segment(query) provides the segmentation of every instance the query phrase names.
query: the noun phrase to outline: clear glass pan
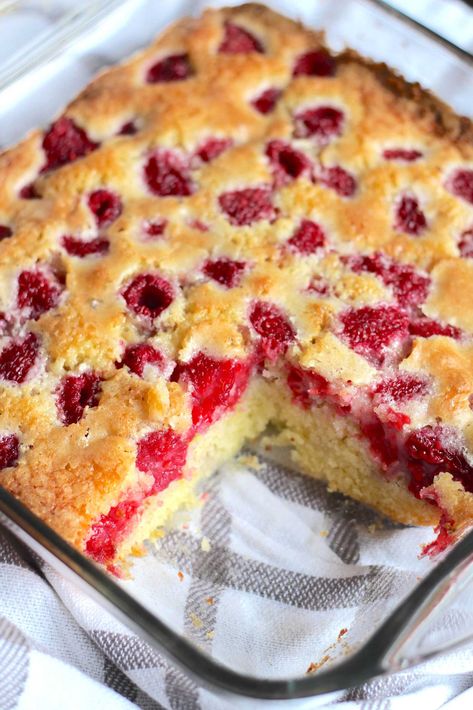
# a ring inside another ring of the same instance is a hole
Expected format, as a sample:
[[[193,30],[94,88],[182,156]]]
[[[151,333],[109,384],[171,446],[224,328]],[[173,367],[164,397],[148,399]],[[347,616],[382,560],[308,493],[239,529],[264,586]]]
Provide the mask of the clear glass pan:
[[[196,566],[187,568],[186,550],[191,550],[194,559],[204,559],[199,574],[218,591],[230,586],[228,569],[237,546],[251,547],[251,539],[240,508],[235,514],[229,543],[223,550],[227,567],[212,566],[216,553],[206,562],[201,510],[187,518],[151,549],[150,555],[136,563],[134,581],[119,581],[97,568],[0,487],[0,509],[5,524],[53,567],[128,625],[133,631],[200,684],[229,699],[236,694],[262,698],[292,698],[333,693],[360,684],[377,675],[410,666],[473,637],[431,639],[425,631],[427,621],[436,620],[471,574],[469,563],[473,555],[473,532],[466,536],[446,557],[433,563],[428,560],[417,561],[418,546],[412,549],[412,569],[402,577],[393,563],[390,576],[364,575],[363,590],[376,607],[376,624],[363,613],[350,617],[351,647],[337,654],[334,662],[309,675],[291,659],[291,650],[287,649],[285,662],[277,669],[251,658],[251,648],[243,653],[240,638],[251,633],[255,598],[250,579],[239,583],[251,603],[241,608],[237,629],[229,624],[231,636],[226,648],[239,643],[238,661],[217,645],[199,643],[198,625],[176,623],[173,602],[182,596],[183,585],[177,572],[196,573]],[[11,144],[36,125],[46,124],[88,81],[98,69],[123,58],[145,44],[169,22],[185,14],[198,14],[204,6],[219,4],[168,0],[135,2],[83,3],[73,18],[48,30],[48,36],[26,38],[21,65],[0,64],[0,144]],[[317,0],[313,2],[276,0],[267,4],[314,27],[326,29],[328,43],[337,50],[347,45],[376,60],[387,62],[409,79],[433,90],[462,114],[473,115],[473,87],[472,58],[390,10],[377,0]],[[230,509],[232,496],[247,505],[255,520],[258,505],[269,508],[274,494],[289,501],[314,534],[325,536],[328,527],[327,548],[339,550],[332,560],[334,579],[344,575],[361,559],[368,571],[382,563],[383,558],[395,558],[398,535],[404,534],[417,545],[429,539],[430,531],[403,531],[356,504],[325,493],[322,486],[285,469],[282,463],[265,462],[260,471],[250,470],[241,463],[220,472],[208,483],[206,494],[216,491]],[[307,616],[309,629],[305,630],[304,643],[313,645],[313,658],[319,658],[340,627],[339,619],[325,615],[322,629],[314,616]],[[289,588],[311,577],[300,570],[314,570],[310,545],[299,560],[284,559],[280,566],[292,571],[278,578],[278,583]],[[357,527],[360,548],[356,560],[339,541],[344,530]],[[280,603],[280,612],[289,624],[292,603]],[[256,486],[263,499],[244,498],[249,486]],[[387,582],[397,591],[388,597],[379,591]],[[321,515],[313,514],[307,495],[317,501]],[[156,588],[156,580],[165,580],[166,591]],[[277,533],[267,539],[278,550]],[[292,484],[281,490],[284,475]],[[219,606],[219,615],[226,614],[226,605]]]

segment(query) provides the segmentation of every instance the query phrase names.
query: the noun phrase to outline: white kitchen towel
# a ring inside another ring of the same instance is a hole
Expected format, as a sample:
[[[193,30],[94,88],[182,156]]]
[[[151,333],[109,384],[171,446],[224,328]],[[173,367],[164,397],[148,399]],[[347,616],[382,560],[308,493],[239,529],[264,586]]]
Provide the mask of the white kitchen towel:
[[[202,507],[163,538],[135,568],[135,580],[120,582],[173,627],[225,663],[242,671],[274,677],[297,675],[349,653],[430,568],[430,560],[417,558],[422,544],[432,538],[431,532],[392,525],[364,509],[327,492],[322,485],[267,462],[255,467],[232,463],[212,481]],[[256,700],[227,700],[201,687],[163,660],[161,656],[25,549],[8,532],[0,530],[0,710],[107,708],[169,708],[181,710],[260,707]],[[470,708],[473,683],[473,645],[408,671],[373,681],[325,700],[309,699],[287,703],[296,710],[324,706],[370,710]],[[468,49],[473,47],[473,14],[460,0],[419,0],[415,4],[397,0],[406,10]],[[455,630],[472,628],[473,606],[468,598],[458,601],[430,633],[433,645]],[[290,13],[292,3],[271,3]]]
[[[247,459],[229,464],[211,481],[201,506],[166,535],[134,566],[134,579],[120,583],[176,630],[229,666],[259,676],[281,677],[300,676],[315,666],[341,658],[363,640],[433,564],[427,557],[419,558],[421,545],[432,537],[432,531],[394,525],[337,494],[329,494],[320,483],[266,461],[255,464]],[[84,708],[106,703],[107,708],[131,707],[203,710],[268,707],[253,700],[230,700],[204,689],[170,665],[156,652],[71,584],[5,533],[0,539],[0,708],[11,708]],[[411,707],[406,701],[421,702],[421,707],[434,710],[473,685],[473,645],[412,670],[370,682],[327,699],[307,699],[289,703],[298,709],[332,705],[382,710]],[[473,627],[473,606],[468,596],[455,602],[428,636],[434,647],[444,634]]]

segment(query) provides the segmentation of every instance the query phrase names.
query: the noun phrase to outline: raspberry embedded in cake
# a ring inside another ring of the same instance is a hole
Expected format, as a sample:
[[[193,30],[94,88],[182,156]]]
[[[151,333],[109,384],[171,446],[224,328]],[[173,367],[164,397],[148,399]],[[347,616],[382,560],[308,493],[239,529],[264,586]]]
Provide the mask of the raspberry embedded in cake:
[[[407,461],[407,467],[411,477],[409,488],[415,495],[420,496],[423,489],[431,485],[435,476],[441,472],[449,472],[455,480],[460,481],[466,491],[473,492],[473,468],[466,458],[458,436],[458,432],[446,426],[438,425],[433,426],[428,425],[420,429],[413,431],[407,438],[404,445],[404,450]]]
[[[25,382],[36,363],[39,350],[39,341],[37,336],[33,333],[27,333],[23,338],[10,338],[0,352],[0,379],[19,384]]]
[[[293,401],[304,409],[308,409],[312,404],[315,399],[326,399],[330,391],[330,386],[328,380],[313,370],[309,370],[295,365],[288,365],[287,378],[287,384],[292,394]]]
[[[13,232],[12,230],[9,226],[0,224],[0,241],[1,241],[8,238],[12,236]]]
[[[427,221],[424,212],[420,209],[418,198],[407,195],[403,195],[396,207],[394,228],[400,231],[404,232],[413,236],[417,236],[424,232],[427,226]]]
[[[387,472],[396,462],[398,458],[396,439],[396,432],[390,427],[383,424],[377,415],[373,413],[365,419],[360,422],[360,431],[362,436],[367,440],[371,454],[378,463],[383,472]]]
[[[459,169],[450,176],[446,184],[448,190],[454,195],[473,205],[473,169]]]
[[[257,97],[251,101],[251,105],[258,111],[262,114],[265,115],[273,111],[282,93],[281,89],[273,88],[268,88]]]
[[[58,417],[65,426],[77,423],[81,420],[87,407],[95,407],[98,405],[101,386],[101,378],[95,373],[91,371],[76,375],[69,375],[65,376],[56,390]]]
[[[280,186],[288,182],[292,179],[296,179],[304,173],[309,173],[311,164],[306,155],[301,152],[296,150],[289,144],[279,140],[273,140],[268,143],[265,153],[269,160],[274,172],[274,181],[276,186]]]
[[[122,126],[118,132],[118,135],[127,136],[135,135],[137,133],[138,129],[137,125],[135,121],[131,120],[122,125]]]
[[[215,159],[231,146],[233,142],[230,138],[210,138],[203,142],[196,151],[196,155],[202,162],[207,163]]]
[[[319,49],[305,53],[297,58],[293,70],[293,77],[302,76],[330,77],[335,75],[336,67],[336,60],[324,49]]]
[[[461,234],[460,239],[458,246],[460,254],[463,258],[473,258],[473,227],[466,230]]]
[[[259,187],[232,191],[221,194],[218,199],[220,207],[227,216],[231,224],[238,226],[246,226],[261,220],[267,220],[272,221],[276,215],[276,211],[272,203],[272,191],[266,187]]]
[[[157,368],[158,370],[162,370],[165,362],[165,359],[161,352],[154,347],[151,343],[144,342],[130,345],[127,346],[123,354],[122,359],[117,365],[118,368],[125,366],[133,373],[143,378],[146,365],[152,366]]]
[[[188,224],[191,228],[204,233],[209,231],[209,227],[206,223],[201,220],[197,219],[191,219],[188,223]]]
[[[0,471],[3,469],[15,466],[19,457],[19,440],[17,436],[13,434],[4,434],[0,434]]]
[[[67,164],[87,155],[99,147],[98,143],[91,141],[84,129],[80,127],[69,117],[62,116],[50,126],[43,139],[42,146],[46,156],[46,163],[40,172],[44,172],[55,169]]]
[[[320,182],[324,186],[335,191],[339,196],[348,198],[353,196],[356,191],[357,185],[355,178],[348,172],[340,166],[333,166],[331,167],[325,167],[320,170],[317,178]]]
[[[295,340],[295,331],[288,319],[279,307],[272,303],[261,301],[257,301],[252,306],[248,317],[253,328],[259,337],[259,347],[261,354],[269,360],[273,361],[280,355],[285,354],[289,346]]]
[[[263,53],[264,51],[262,44],[254,35],[247,30],[231,22],[226,22],[224,26],[224,38],[218,49],[219,53],[235,54],[240,53],[247,53],[254,52]]]
[[[234,359],[227,359],[215,358],[199,351],[188,363],[178,363],[172,375],[172,380],[186,384],[190,390],[192,398],[192,419],[194,427],[198,430],[204,429],[221,416],[232,409],[241,397],[247,386],[251,370],[251,363]]]
[[[110,243],[108,239],[103,237],[97,237],[93,239],[84,240],[68,235],[62,237],[61,243],[66,252],[71,256],[82,258],[93,255],[102,256],[108,253],[110,247]]]
[[[424,316],[412,317],[409,323],[409,333],[413,336],[427,338],[438,335],[443,336],[450,337],[454,339],[459,339],[462,335],[461,329],[449,324],[444,324]]]
[[[395,298],[403,305],[418,305],[425,301],[430,284],[430,278],[418,272],[413,265],[396,262],[380,252],[376,252],[370,255],[353,255],[345,258],[345,261],[355,273],[371,273],[381,278],[385,285],[391,287]]]
[[[107,514],[102,514],[97,522],[93,524],[88,538],[85,543],[85,549],[88,555],[97,562],[104,565],[110,565],[116,554],[119,543],[123,540],[140,508],[142,500],[131,499],[123,501],[112,507]]]
[[[410,400],[420,398],[426,395],[429,387],[427,379],[424,377],[417,376],[407,372],[401,372],[397,375],[383,380],[377,384],[373,390],[373,396],[377,402],[381,402],[392,401],[397,404],[403,403]]]
[[[115,193],[106,189],[98,189],[90,194],[88,198],[88,205],[95,217],[98,228],[102,229],[111,225],[120,215],[123,209],[120,197]]]
[[[416,149],[398,148],[391,148],[383,150],[383,158],[387,160],[395,160],[405,162],[413,162],[417,160],[423,156],[422,152]]]
[[[316,108],[307,109],[295,115],[295,128],[294,133],[295,137],[300,138],[315,137],[320,143],[326,143],[332,138],[339,136],[342,132],[344,121],[344,115],[342,111],[332,106],[320,106]]]
[[[396,306],[388,305],[366,306],[356,309],[349,309],[340,315],[341,328],[341,336],[354,351],[373,361],[376,365],[382,365],[390,349],[398,346],[408,335],[409,320],[406,312]]]
[[[37,270],[25,271],[21,272],[18,278],[17,307],[21,310],[24,317],[36,320],[44,313],[57,306],[61,293],[61,289],[58,283],[53,280],[52,276],[48,276],[38,269]]]
[[[167,220],[163,218],[157,218],[145,223],[144,226],[145,241],[154,241],[162,237],[165,231],[167,224]]]
[[[213,280],[228,288],[232,288],[238,286],[244,273],[246,266],[246,262],[234,260],[227,258],[221,258],[214,260],[208,260],[203,267],[204,274]]]
[[[193,75],[193,71],[189,56],[189,54],[180,54],[170,55],[158,61],[148,69],[146,76],[146,81],[151,84],[160,83],[166,83],[186,80]]]
[[[34,182],[27,184],[22,187],[19,193],[20,199],[31,200],[41,199],[41,196],[38,191]]]
[[[164,490],[175,480],[181,477],[186,460],[188,445],[186,438],[179,435],[170,428],[151,432],[138,441],[137,446],[136,466],[139,470],[152,476],[154,480],[151,490],[153,494]]]
[[[325,245],[325,234],[320,225],[312,221],[304,219],[296,230],[292,237],[288,240],[287,244],[298,253],[305,255],[309,255],[314,253]]]
[[[161,313],[167,309],[174,299],[174,290],[170,283],[156,273],[146,273],[137,275],[121,292],[121,293],[128,307],[135,315],[143,317],[150,320],[157,318]]]
[[[161,197],[174,196],[190,196],[194,191],[194,186],[190,178],[188,171],[188,166],[183,157],[174,151],[168,150],[159,150],[152,155],[148,160],[144,169],[145,179],[148,186],[152,193]]]

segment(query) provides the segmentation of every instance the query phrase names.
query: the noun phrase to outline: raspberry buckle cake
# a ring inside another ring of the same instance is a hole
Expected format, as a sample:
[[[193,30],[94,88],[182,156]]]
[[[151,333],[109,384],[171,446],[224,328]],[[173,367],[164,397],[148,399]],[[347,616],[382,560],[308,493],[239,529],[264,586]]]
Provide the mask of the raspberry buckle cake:
[[[1,190],[0,213],[0,483],[82,551],[110,568],[130,554],[180,507],[192,505],[195,484],[273,422],[303,472],[403,523],[438,525],[438,550],[473,520],[473,126],[422,89],[348,50],[334,57],[323,46],[323,37],[258,5],[245,5],[178,22],[151,46],[122,65],[101,74],[50,126],[0,155]]]

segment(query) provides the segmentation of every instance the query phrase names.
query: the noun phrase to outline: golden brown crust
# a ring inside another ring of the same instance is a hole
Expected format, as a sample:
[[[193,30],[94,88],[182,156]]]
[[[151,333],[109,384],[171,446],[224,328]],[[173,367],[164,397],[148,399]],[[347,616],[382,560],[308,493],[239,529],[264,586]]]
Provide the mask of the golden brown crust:
[[[183,19],[127,62],[100,74],[64,112],[99,147],[77,160],[44,173],[43,132],[34,131],[21,144],[0,155],[1,190],[0,224],[12,228],[13,235],[0,241],[0,311],[18,319],[18,273],[39,268],[65,279],[59,303],[33,321],[24,318],[18,328],[38,334],[41,348],[35,373],[19,386],[6,381],[0,395],[0,433],[18,435],[21,446],[19,465],[0,472],[1,482],[77,545],[83,541],[90,524],[128,491],[146,485],[135,468],[136,441],[150,430],[170,427],[182,433],[190,427],[190,399],[183,383],[168,382],[175,361],[187,362],[200,350],[214,357],[245,359],[253,352],[255,336],[248,319],[249,304],[255,300],[269,301],[283,310],[297,337],[287,353],[292,363],[316,370],[347,398],[391,374],[341,337],[339,316],[350,308],[400,306],[391,282],[370,270],[355,270],[349,258],[379,252],[399,264],[411,264],[431,285],[427,298],[411,311],[465,331],[457,344],[451,337],[418,338],[399,367],[428,375],[433,388],[429,403],[405,405],[413,426],[420,428],[442,420],[456,425],[468,445],[473,422],[469,398],[473,390],[470,337],[473,332],[471,259],[460,258],[460,236],[473,227],[472,204],[453,193],[449,182],[455,169],[471,170],[473,163],[473,125],[416,84],[410,84],[382,64],[376,64],[347,49],[338,57],[335,76],[291,76],[296,60],[307,51],[323,48],[323,36],[256,4],[207,12],[199,19]],[[173,288],[173,301],[150,327],[131,314],[120,293],[138,274],[159,273]],[[99,407],[87,407],[79,423],[63,427],[56,406],[58,387],[64,377],[92,370],[102,379]],[[148,189],[144,175],[145,162],[158,150],[170,151],[181,162],[194,189],[189,196],[157,196]],[[276,219],[262,219],[248,225],[235,225],[220,208],[219,197],[226,192],[261,187],[270,191]],[[126,346],[146,340],[161,351],[169,365],[167,375],[139,378],[125,367],[116,369]],[[322,105],[342,111],[343,123],[339,134],[326,141],[298,135],[299,113]],[[297,177],[287,175],[278,183],[266,151],[270,140],[287,142],[312,166]],[[186,53],[193,71],[185,81],[147,83],[145,74],[159,59]],[[246,263],[239,286],[228,289],[202,275],[204,262],[223,257]],[[123,210],[111,224],[99,229],[86,199],[99,188],[119,195]],[[304,219],[319,223],[326,236],[325,249],[302,255],[287,244]],[[264,52],[218,53],[228,20],[246,30],[262,44]],[[402,195],[415,195],[427,223],[420,235],[409,233],[396,224],[396,210]],[[83,240],[102,237],[109,241],[109,252],[81,259],[66,252],[61,239],[67,234]],[[336,166],[355,178],[353,195],[338,192],[323,178]],[[209,163],[196,158],[196,151],[209,139],[227,139],[232,145]],[[274,111],[261,114],[250,103],[270,87],[282,91]],[[416,150],[421,156],[413,161],[384,159],[384,149]],[[161,238],[146,238],[146,224],[158,220],[167,222]],[[40,199],[22,199],[20,190],[33,182]],[[136,123],[136,135],[119,135],[120,129],[131,120]],[[326,284],[326,294],[309,288],[319,278]],[[10,343],[8,329],[0,346]],[[467,502],[461,516],[472,513]]]

